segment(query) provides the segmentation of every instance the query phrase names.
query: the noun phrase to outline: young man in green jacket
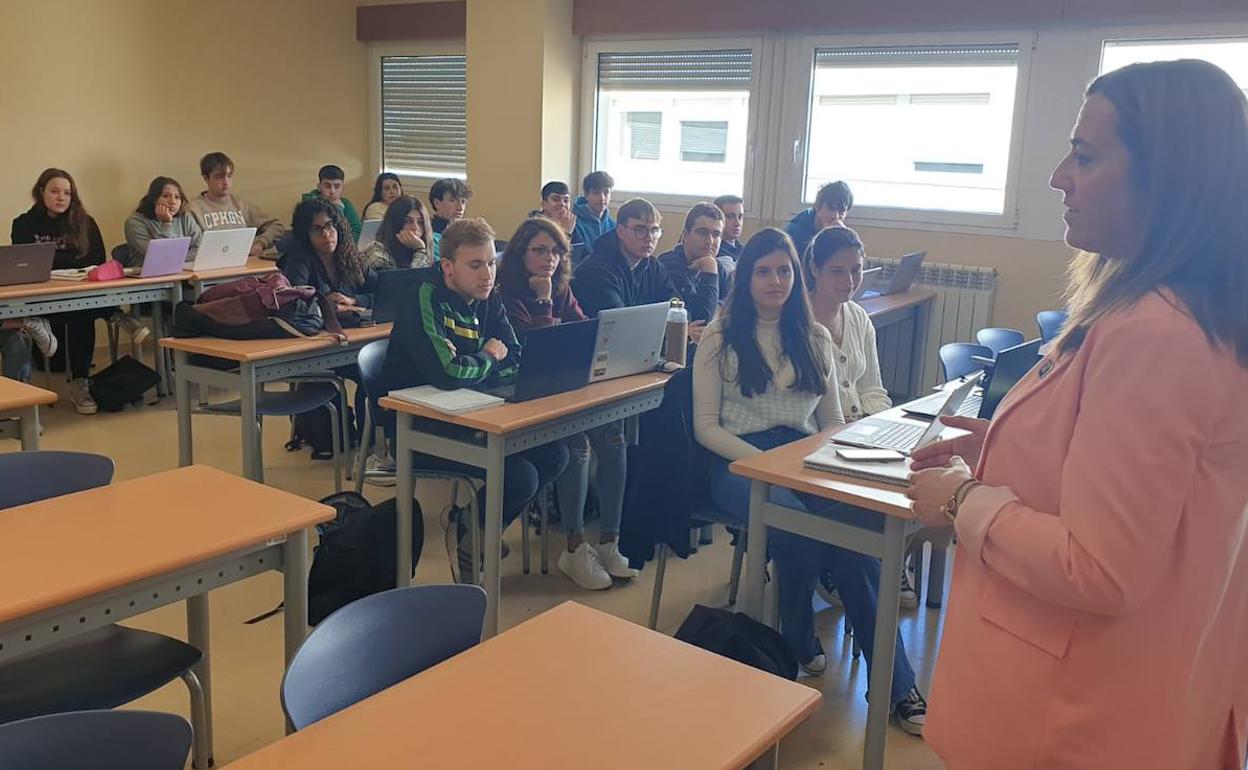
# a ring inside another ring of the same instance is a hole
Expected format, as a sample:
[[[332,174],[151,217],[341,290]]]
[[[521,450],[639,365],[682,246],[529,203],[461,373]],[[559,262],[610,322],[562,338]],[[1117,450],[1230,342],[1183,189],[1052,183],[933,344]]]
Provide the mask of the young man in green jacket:
[[[362,223],[360,216],[351,201],[342,196],[345,180],[345,173],[341,168],[335,165],[325,165],[319,169],[317,187],[302,196],[302,200],[308,200],[320,197],[332,203],[341,209],[351,228],[353,239],[358,240],[361,231]]]

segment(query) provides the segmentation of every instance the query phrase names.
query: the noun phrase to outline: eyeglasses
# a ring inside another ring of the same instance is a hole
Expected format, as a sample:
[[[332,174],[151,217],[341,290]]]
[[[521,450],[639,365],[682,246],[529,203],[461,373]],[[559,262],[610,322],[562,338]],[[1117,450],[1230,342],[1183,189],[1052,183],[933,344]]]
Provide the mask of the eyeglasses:
[[[336,225],[331,221],[318,226],[314,224],[309,227],[309,234],[314,236],[319,234],[320,235],[327,238],[336,233],[337,229]]]
[[[662,235],[662,228],[658,226],[652,226],[648,227],[643,225],[635,225],[628,228],[634,236],[639,239],[644,239],[649,238],[657,241]]]
[[[722,230],[713,230],[703,227],[693,229],[691,232],[701,238],[707,239],[712,238],[722,238]]]
[[[532,245],[528,247],[528,252],[541,258],[547,258],[553,255],[561,257],[567,252],[561,248],[542,245]]]

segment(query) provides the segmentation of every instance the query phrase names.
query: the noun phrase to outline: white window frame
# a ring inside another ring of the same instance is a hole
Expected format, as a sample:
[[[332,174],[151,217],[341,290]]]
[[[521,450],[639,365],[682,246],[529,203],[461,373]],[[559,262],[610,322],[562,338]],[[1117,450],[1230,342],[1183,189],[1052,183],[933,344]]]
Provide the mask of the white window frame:
[[[433,56],[466,55],[466,45],[463,40],[448,41],[423,41],[398,44],[373,44],[369,45],[370,69],[369,104],[370,164],[373,171],[373,179],[382,172],[381,62],[382,58],[396,56]],[[405,194],[420,193],[421,200],[427,200],[428,191],[434,182],[442,178],[454,177],[466,179],[466,173],[437,176],[418,175],[399,175]]]
[[[990,29],[968,33],[836,34],[792,36],[789,40],[780,106],[782,110],[775,169],[777,180],[774,219],[786,221],[793,214],[810,206],[801,199],[808,153],[807,136],[814,71],[813,64],[816,48],[937,45],[1017,44],[1019,51],[1018,70],[1003,210],[1002,214],[935,211],[855,205],[849,217],[850,224],[886,228],[917,229],[994,234],[1009,234],[1019,229],[1021,216],[1020,190],[1027,181],[1023,172],[1023,140],[1026,133],[1033,53],[1039,43],[1036,31]]]
[[[1248,38],[1248,21],[1217,23],[1161,24],[1108,25],[1093,28],[1090,32],[1091,42],[1088,53],[1090,78],[1100,74],[1104,44],[1108,42],[1129,41],[1134,42],[1213,39],[1226,38]]]
[[[759,174],[764,168],[758,161],[761,149],[758,144],[760,117],[768,114],[769,106],[763,102],[767,98],[760,87],[762,73],[770,63],[770,48],[764,37],[696,38],[662,36],[644,39],[600,37],[586,40],[584,45],[580,134],[579,178],[567,181],[576,191],[574,195],[584,193],[580,188],[581,179],[593,169],[597,113],[598,57],[600,53],[624,53],[658,51],[686,51],[740,49],[751,49],[751,76],[743,187],[746,217],[753,218],[762,215]],[[684,215],[697,203],[717,196],[679,195],[615,188],[611,199],[614,208],[630,197],[644,197],[665,214]]]

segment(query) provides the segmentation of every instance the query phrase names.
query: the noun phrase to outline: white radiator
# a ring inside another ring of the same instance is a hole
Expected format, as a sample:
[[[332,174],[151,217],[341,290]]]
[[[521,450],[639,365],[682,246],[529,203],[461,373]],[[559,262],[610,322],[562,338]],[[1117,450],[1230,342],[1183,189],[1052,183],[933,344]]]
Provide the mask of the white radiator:
[[[973,342],[979,329],[991,326],[992,313],[998,274],[995,268],[925,262],[914,282],[915,287],[934,290],[935,294],[925,340],[920,392],[925,392],[944,378],[938,352],[941,345],[950,342]],[[886,331],[878,337],[882,372],[886,376],[890,369],[900,372],[900,358],[909,358],[912,330],[908,335],[904,330]],[[867,267],[883,267],[882,272],[873,279],[874,284],[887,283],[897,268],[898,259],[867,258]],[[889,378],[885,376],[885,385],[889,386]]]

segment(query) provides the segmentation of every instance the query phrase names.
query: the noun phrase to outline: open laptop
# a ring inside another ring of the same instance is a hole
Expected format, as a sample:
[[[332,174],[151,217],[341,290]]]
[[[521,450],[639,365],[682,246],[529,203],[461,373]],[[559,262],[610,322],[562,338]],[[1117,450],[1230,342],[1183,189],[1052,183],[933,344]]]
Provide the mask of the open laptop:
[[[903,293],[909,290],[921,267],[926,256],[926,251],[903,255],[900,259],[897,268],[888,284],[880,290],[869,290],[861,292],[861,299],[870,299],[876,297],[893,294]]]
[[[55,251],[55,245],[51,243],[37,243],[6,246],[0,246],[0,286],[33,283],[40,283],[50,280]]]
[[[500,397],[510,402],[521,402],[574,390],[587,385],[590,363],[599,324],[597,318],[585,321],[566,323],[528,331],[521,341],[522,355],[518,374],[514,384],[490,388],[476,388],[481,392]]]
[[[194,257],[192,268],[197,271],[225,268],[241,267],[246,264],[257,232],[256,228],[239,228],[207,231],[203,234],[200,245]]]
[[[148,248],[141,267],[124,268],[125,276],[148,278],[175,274],[183,271],[191,241],[189,237],[154,239],[149,241]]]
[[[1004,395],[1041,359],[1039,352],[1041,341],[1037,339],[1001,351],[987,370],[980,391],[969,395],[955,414],[961,416],[991,419]],[[934,418],[944,402],[945,393],[938,392],[901,406],[906,413],[922,417]]]
[[[390,269],[378,271],[374,296],[372,317],[375,324],[389,323],[395,321],[401,304],[411,287],[420,282],[421,271],[409,269]]]
[[[858,421],[834,435],[831,439],[834,443],[865,448],[893,450],[905,455],[938,439],[943,428],[939,418],[927,422],[898,418],[871,416]],[[971,394],[981,378],[983,372],[977,372],[967,378],[963,384],[943,394],[945,399],[936,416],[953,416],[964,401]]]
[[[357,249],[362,251],[375,241],[382,221],[380,219],[362,221],[360,236],[357,241]]]
[[[867,288],[882,271],[883,267],[876,267],[874,268],[866,269],[862,271],[860,284],[851,297],[851,300],[856,302],[862,299],[864,294],[869,290]]]
[[[594,347],[589,382],[596,382],[655,370],[660,362],[669,304],[662,302],[651,304],[603,310],[599,312],[597,341]]]

